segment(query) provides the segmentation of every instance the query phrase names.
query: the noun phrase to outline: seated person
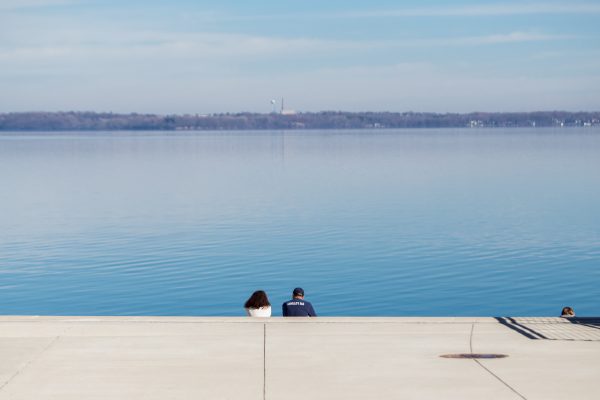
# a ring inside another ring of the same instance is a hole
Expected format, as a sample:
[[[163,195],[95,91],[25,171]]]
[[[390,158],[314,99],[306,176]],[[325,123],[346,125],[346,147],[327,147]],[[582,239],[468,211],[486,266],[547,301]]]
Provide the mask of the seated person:
[[[266,292],[261,290],[258,290],[253,293],[244,305],[247,315],[253,317],[271,317],[271,305],[268,299]]]
[[[572,307],[568,307],[568,306],[563,308],[561,313],[561,317],[575,317],[575,313]]]
[[[315,317],[317,316],[311,303],[305,300],[304,299],[304,292],[302,288],[295,288],[293,291],[293,298],[282,305],[283,317]]]

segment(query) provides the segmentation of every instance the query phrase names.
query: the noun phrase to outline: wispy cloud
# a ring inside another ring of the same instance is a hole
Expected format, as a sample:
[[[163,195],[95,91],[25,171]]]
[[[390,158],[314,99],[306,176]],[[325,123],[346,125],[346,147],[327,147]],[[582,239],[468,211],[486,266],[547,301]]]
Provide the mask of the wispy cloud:
[[[564,2],[524,2],[520,3],[512,2],[493,3],[480,5],[461,5],[430,7],[399,7],[380,9],[373,7],[364,10],[342,11],[303,12],[285,13],[244,13],[228,12],[207,9],[200,11],[190,9],[180,15],[183,20],[212,23],[218,22],[225,23],[252,21],[318,20],[377,18],[440,17],[483,17],[527,15],[579,15],[600,14],[600,3],[582,2]],[[85,4],[86,0],[0,0],[0,11],[41,7],[60,6],[75,4]]]
[[[61,6],[78,3],[78,0],[2,0],[0,3],[0,11],[9,11],[22,9],[42,7],[57,6]]]
[[[533,42],[545,41],[564,40],[574,39],[578,37],[571,35],[559,35],[525,32],[513,32],[506,34],[499,34],[479,36],[448,38],[425,40],[427,39],[421,41],[422,44],[441,45],[460,45],[464,46],[473,45],[486,45],[510,43]]]
[[[244,57],[257,57],[283,55],[299,56],[309,54],[328,54],[349,52],[373,51],[412,47],[473,46],[546,41],[567,40],[577,38],[570,35],[559,35],[530,32],[514,32],[492,35],[384,40],[365,40],[361,41],[274,37],[234,34],[151,32],[113,32],[109,35],[91,32],[84,34],[76,31],[58,30],[53,32],[48,32],[44,39],[34,45],[27,43],[4,44],[0,50],[0,59],[9,62],[21,59],[46,59],[83,56],[131,58],[138,57],[153,57],[183,59],[228,59]]]
[[[525,15],[575,15],[600,14],[600,3],[567,2],[528,3],[493,3],[481,5],[464,5],[432,7],[398,7],[394,8],[361,10],[338,12],[299,12],[292,14],[279,13],[275,14],[264,13],[258,14],[229,14],[225,13],[197,14],[195,18],[209,18],[215,21],[246,21],[311,19],[315,20],[340,19],[385,18],[432,17],[495,17]]]
[[[123,58],[148,57],[155,56],[162,59],[173,58],[202,59],[258,57],[287,54],[327,53],[333,51],[357,51],[375,46],[381,46],[381,43],[301,38],[288,38],[233,34],[199,33],[141,32],[113,32],[109,35],[103,34],[74,32],[64,31],[49,32],[44,41],[33,44],[27,43],[0,46],[0,59],[8,62],[22,58],[31,59],[62,59],[66,56],[116,57]]]
[[[561,3],[509,3],[478,5],[446,7],[410,8],[400,8],[370,11],[359,11],[335,14],[336,17],[369,18],[392,17],[468,17],[491,16],[503,16],[537,14],[600,14],[600,4],[563,2]]]

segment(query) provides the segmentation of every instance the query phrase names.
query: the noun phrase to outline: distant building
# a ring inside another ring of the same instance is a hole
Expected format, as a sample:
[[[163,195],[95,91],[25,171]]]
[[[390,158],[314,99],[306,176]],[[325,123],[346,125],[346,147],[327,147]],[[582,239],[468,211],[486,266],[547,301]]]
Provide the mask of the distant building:
[[[284,104],[284,98],[282,98],[281,103],[281,109],[280,114],[283,115],[296,115],[296,111],[291,109],[285,109]]]

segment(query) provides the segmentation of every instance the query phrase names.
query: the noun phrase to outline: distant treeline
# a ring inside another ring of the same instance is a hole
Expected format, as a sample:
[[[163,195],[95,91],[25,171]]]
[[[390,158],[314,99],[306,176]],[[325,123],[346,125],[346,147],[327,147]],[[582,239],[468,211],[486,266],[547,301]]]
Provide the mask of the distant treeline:
[[[278,114],[236,113],[201,115],[180,115],[126,114],[83,112],[38,112],[0,113],[0,131],[50,131],[99,130],[255,130],[272,129],[277,130],[302,129],[427,128],[498,127],[513,127],[590,126],[600,126],[600,112],[564,112],[560,111],[517,113],[470,113],[466,114],[446,113],[388,112],[325,112],[300,113],[289,115]]]

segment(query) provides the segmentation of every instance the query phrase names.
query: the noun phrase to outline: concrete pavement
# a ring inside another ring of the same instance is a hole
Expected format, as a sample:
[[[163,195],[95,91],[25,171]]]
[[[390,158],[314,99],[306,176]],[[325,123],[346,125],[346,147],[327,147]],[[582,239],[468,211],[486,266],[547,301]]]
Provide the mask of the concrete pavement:
[[[0,400],[139,399],[403,399],[600,399],[600,326],[594,321],[575,323],[559,318],[363,318],[269,319],[186,317],[28,317],[4,316],[0,319]],[[501,353],[509,356],[501,359],[460,359],[439,357],[457,353]]]

